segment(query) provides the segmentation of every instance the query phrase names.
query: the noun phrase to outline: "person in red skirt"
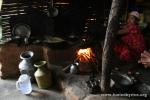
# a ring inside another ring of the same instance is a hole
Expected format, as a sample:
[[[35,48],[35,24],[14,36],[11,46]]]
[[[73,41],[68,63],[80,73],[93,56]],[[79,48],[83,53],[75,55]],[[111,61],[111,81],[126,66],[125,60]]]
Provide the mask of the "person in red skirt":
[[[122,27],[122,29],[118,31],[117,36],[118,34],[121,40],[122,41],[118,44],[115,44],[113,49],[114,49],[115,52],[121,61],[130,62],[137,62],[140,58],[141,54],[146,48],[146,47],[143,35],[141,32],[139,25],[138,27],[139,16],[140,16],[138,12],[136,11],[131,11],[129,15],[127,20],[127,24],[126,25]]]

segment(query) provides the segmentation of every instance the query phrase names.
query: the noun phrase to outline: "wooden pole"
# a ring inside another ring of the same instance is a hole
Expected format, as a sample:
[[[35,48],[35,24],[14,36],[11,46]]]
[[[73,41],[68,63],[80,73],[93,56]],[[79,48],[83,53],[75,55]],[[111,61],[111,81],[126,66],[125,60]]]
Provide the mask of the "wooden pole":
[[[1,11],[3,0],[0,0],[0,11]]]
[[[111,56],[112,46],[114,38],[114,34],[116,33],[118,29],[119,17],[120,17],[119,14],[123,12],[119,12],[121,11],[121,7],[124,0],[113,0],[112,3],[110,12],[109,17],[108,24],[106,32],[104,44],[102,58],[102,68],[101,81],[100,85],[102,94],[103,93],[109,93],[110,91],[110,80],[111,66],[110,59],[111,61]]]

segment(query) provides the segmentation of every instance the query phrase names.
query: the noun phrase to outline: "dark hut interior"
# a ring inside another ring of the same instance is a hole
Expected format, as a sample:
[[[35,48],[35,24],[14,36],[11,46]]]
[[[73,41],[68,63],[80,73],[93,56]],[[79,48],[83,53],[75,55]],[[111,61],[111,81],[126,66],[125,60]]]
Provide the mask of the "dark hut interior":
[[[150,45],[150,0],[75,0],[1,0],[0,3],[0,72],[0,100],[148,100],[150,96],[150,80],[148,77],[150,74],[150,69],[143,64],[139,64],[138,62],[129,63],[120,61],[111,47],[114,43],[118,42],[118,38],[115,34],[112,38],[112,44],[107,44],[111,38],[111,34],[117,32],[122,25],[124,25],[128,17],[128,14],[132,11],[138,11],[140,14],[140,18],[138,24],[144,37],[146,45],[146,50],[149,51]],[[25,81],[21,81],[25,78],[20,79],[25,75],[29,78]],[[110,51],[109,58],[104,52]],[[25,90],[31,90],[29,93],[25,93]],[[24,85],[31,84],[30,88]],[[106,86],[103,86],[103,80]],[[28,83],[24,83],[28,80]],[[110,91],[104,91],[108,89]]]

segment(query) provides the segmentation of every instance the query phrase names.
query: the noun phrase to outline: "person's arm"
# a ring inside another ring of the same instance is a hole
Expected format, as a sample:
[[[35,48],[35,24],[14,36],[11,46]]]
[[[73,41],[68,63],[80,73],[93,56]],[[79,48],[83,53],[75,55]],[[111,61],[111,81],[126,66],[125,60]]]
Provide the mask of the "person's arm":
[[[120,30],[119,30],[117,34],[120,35],[127,34],[128,33],[128,29],[127,26],[125,26]]]
[[[145,52],[141,53],[141,57],[139,61],[137,62],[143,64],[146,68],[149,67],[150,67],[150,53],[147,51],[143,51]]]

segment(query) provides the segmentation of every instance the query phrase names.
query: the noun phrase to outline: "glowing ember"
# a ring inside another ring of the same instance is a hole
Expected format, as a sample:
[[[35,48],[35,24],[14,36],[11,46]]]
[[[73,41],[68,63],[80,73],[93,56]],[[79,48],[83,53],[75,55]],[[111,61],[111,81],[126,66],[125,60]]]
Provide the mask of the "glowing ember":
[[[91,62],[92,61],[93,62],[95,57],[94,53],[93,53],[91,48],[87,48],[85,49],[79,49],[79,51],[77,53],[78,60],[81,62]]]

